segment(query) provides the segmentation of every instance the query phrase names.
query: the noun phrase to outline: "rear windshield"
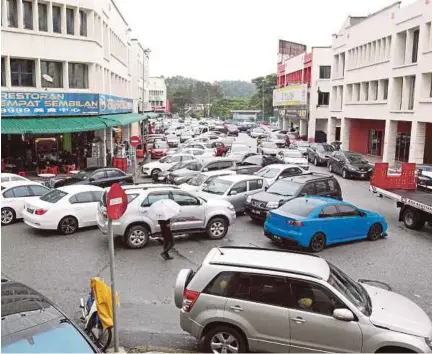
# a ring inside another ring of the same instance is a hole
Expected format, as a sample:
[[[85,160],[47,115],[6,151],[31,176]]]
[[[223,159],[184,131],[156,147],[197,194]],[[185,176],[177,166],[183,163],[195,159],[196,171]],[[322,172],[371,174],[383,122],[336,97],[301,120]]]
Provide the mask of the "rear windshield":
[[[59,190],[55,189],[47,193],[40,197],[40,200],[51,203],[56,203],[69,193]]]
[[[305,217],[309,216],[314,209],[318,206],[318,203],[313,201],[309,199],[297,198],[296,198],[287,202],[282,206],[280,208],[281,211],[296,215],[303,217]]]
[[[284,196],[295,196],[298,192],[302,186],[302,185],[299,184],[291,181],[285,180],[279,180],[274,183],[268,188],[267,192],[272,194]]]

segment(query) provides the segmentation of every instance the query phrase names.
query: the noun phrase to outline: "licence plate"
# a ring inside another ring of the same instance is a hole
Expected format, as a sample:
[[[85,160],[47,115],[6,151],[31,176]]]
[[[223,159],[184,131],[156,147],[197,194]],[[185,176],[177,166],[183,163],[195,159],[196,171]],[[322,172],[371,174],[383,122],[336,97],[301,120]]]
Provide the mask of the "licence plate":
[[[260,214],[260,212],[256,210],[252,210],[252,212],[256,214]]]
[[[361,177],[365,177],[365,174],[361,174]]]
[[[27,212],[30,212],[28,213],[33,214],[34,210],[35,209],[27,208]]]

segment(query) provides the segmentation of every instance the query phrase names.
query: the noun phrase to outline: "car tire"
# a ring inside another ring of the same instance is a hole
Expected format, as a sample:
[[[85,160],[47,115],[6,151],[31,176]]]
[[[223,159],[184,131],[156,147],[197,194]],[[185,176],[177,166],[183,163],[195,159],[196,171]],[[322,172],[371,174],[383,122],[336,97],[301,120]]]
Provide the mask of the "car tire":
[[[408,229],[417,230],[419,230],[424,226],[425,222],[420,213],[416,210],[412,208],[408,207],[409,208],[405,208],[402,214],[402,219],[405,225]]]
[[[143,248],[144,247],[148,244],[149,240],[149,233],[147,228],[143,225],[135,225],[128,228],[124,236],[124,241],[128,248],[135,249]]]
[[[314,253],[316,253],[320,252],[325,248],[326,244],[326,238],[324,234],[320,232],[319,232],[315,234],[310,241],[309,246],[309,250]]]
[[[344,179],[348,179],[349,177],[348,173],[345,168],[344,170],[343,168],[342,172],[342,176]]]
[[[204,352],[212,353],[216,352],[221,353],[223,352],[228,353],[245,353],[248,351],[247,347],[247,343],[244,337],[240,331],[230,326],[220,325],[210,330],[205,336],[203,344],[204,348]],[[234,348],[230,350],[229,346]]]
[[[328,168],[329,172],[333,173],[333,170],[332,165],[333,164],[329,163]]]
[[[158,174],[162,171],[161,170],[156,168],[152,170],[151,173],[151,177],[153,181],[156,181],[157,179]]]
[[[379,239],[382,235],[383,229],[381,225],[382,224],[376,223],[371,226],[367,235],[368,240],[373,241],[375,241]]]
[[[314,160],[314,165],[316,166],[320,165],[319,164],[317,157],[315,157]]]
[[[209,222],[206,228],[206,234],[208,238],[213,240],[217,240],[221,239],[225,237],[228,231],[228,226],[229,228],[228,222],[226,219],[219,217],[213,217]]]
[[[1,225],[8,225],[13,223],[16,219],[16,215],[15,211],[11,208],[6,207],[1,209]]]
[[[75,217],[71,216],[64,216],[60,221],[58,225],[58,231],[65,235],[70,235],[76,232],[79,226],[78,221]]]

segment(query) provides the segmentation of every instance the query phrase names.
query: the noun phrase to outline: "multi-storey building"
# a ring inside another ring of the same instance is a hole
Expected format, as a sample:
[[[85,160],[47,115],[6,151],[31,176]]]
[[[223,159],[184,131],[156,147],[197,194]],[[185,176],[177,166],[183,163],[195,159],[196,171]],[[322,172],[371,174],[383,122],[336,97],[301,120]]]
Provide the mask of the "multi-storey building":
[[[431,28],[432,14],[432,2],[428,0],[419,0],[407,6],[403,6],[398,2],[366,17],[349,17],[337,34],[333,35],[333,56],[331,80],[330,115],[327,128],[329,141],[334,140],[337,132],[336,127],[341,124],[340,140],[344,149],[375,156],[392,165],[402,161],[421,163],[432,163],[432,32]]]
[[[1,43],[2,129],[2,157],[10,159],[24,156],[23,150],[32,150],[32,160],[36,161],[43,155],[67,152],[80,157],[78,163],[85,166],[85,151],[91,150],[95,138],[102,142],[101,159],[105,164],[106,150],[113,152],[115,142],[129,141],[132,126],[135,132],[139,132],[139,123],[144,115],[133,114],[146,108],[148,99],[143,93],[148,67],[148,52],[136,41],[130,39],[131,29],[113,0],[1,0],[1,21],[2,39]]]
[[[167,103],[167,88],[164,77],[149,77],[149,100],[151,108],[155,111],[170,111]]]

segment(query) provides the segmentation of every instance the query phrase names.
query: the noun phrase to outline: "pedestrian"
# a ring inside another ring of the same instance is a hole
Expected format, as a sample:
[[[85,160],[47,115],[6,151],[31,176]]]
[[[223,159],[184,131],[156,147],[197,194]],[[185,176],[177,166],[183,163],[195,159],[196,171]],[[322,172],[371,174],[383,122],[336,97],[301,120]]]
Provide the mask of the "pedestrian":
[[[153,134],[153,128],[150,122],[148,125],[147,133],[149,134]]]
[[[159,223],[163,239],[163,247],[164,245],[163,251],[161,255],[164,260],[168,260],[173,259],[169,254],[169,252],[172,248],[174,245],[174,240],[173,235],[171,229],[171,222],[168,218],[168,220],[159,220],[158,223]]]

